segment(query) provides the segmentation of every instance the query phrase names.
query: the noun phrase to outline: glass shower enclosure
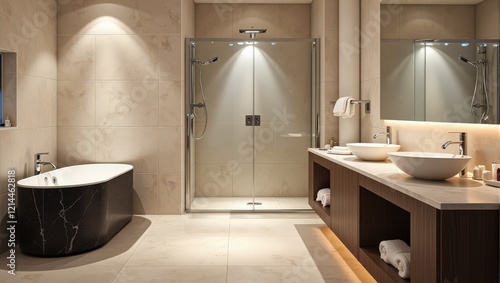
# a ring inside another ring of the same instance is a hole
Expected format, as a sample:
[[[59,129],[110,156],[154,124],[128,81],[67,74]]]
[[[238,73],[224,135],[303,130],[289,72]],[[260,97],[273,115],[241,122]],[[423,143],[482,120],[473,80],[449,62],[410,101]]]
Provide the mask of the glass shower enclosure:
[[[316,39],[187,39],[186,50],[186,211],[306,210],[310,209],[307,203],[308,177],[307,148],[315,145],[318,125],[318,47]]]

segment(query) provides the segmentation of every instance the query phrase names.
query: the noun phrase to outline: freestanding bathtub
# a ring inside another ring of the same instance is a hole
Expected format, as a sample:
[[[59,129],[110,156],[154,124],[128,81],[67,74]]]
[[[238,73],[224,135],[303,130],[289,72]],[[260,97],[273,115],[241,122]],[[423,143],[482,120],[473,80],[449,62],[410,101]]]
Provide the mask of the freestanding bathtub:
[[[109,240],[132,219],[133,171],[133,166],[125,164],[89,164],[65,167],[23,179],[17,182],[17,196],[18,200],[16,213],[19,245],[22,251],[29,254],[41,256],[61,256],[84,252],[99,247]]]

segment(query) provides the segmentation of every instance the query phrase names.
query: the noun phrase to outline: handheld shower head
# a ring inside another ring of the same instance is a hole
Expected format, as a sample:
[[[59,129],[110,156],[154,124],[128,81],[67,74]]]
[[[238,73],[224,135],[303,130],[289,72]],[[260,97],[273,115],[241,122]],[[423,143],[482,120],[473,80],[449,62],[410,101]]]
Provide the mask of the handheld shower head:
[[[207,60],[207,61],[202,63],[202,65],[207,65],[214,62],[218,61],[219,57],[217,56],[213,57],[212,57]]]
[[[462,61],[471,65],[475,67],[477,66],[477,63],[473,62],[472,62],[463,56],[461,55],[460,54],[459,59]]]

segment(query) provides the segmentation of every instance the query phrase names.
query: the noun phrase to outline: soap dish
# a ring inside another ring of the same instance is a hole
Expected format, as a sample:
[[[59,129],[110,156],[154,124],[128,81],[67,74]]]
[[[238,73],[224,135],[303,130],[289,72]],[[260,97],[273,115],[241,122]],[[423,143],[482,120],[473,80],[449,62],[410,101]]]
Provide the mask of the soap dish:
[[[500,187],[500,181],[490,180],[484,180],[485,184],[492,186],[499,187]]]

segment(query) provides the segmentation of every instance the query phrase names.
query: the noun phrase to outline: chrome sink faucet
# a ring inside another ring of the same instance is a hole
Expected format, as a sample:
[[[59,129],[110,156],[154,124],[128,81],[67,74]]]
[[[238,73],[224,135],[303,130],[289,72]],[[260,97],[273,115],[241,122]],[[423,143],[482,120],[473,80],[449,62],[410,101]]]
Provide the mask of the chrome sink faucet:
[[[47,153],[35,153],[34,158],[35,156],[35,163],[34,161],[35,167],[35,175],[39,175],[43,166],[48,165],[52,167],[54,169],[56,169],[56,165],[54,163],[50,162],[45,162],[41,161],[41,155],[49,155],[48,151]]]
[[[442,149],[446,149],[450,144],[458,144],[459,146],[459,154],[463,156],[467,155],[467,151],[466,132],[449,132],[452,133],[458,133],[459,135],[459,141],[453,141],[449,140],[442,144]],[[466,177],[467,175],[467,167],[464,167],[458,176],[462,177]]]
[[[391,128],[390,126],[386,126],[386,131],[384,132],[380,132],[372,136],[374,137],[371,138],[375,139],[380,135],[386,135],[386,143],[389,144],[391,143]]]

